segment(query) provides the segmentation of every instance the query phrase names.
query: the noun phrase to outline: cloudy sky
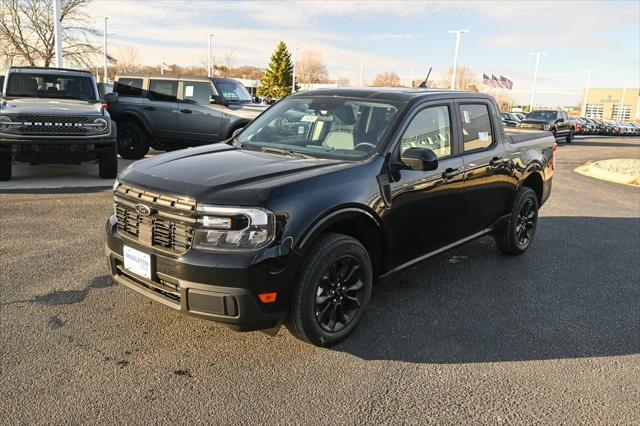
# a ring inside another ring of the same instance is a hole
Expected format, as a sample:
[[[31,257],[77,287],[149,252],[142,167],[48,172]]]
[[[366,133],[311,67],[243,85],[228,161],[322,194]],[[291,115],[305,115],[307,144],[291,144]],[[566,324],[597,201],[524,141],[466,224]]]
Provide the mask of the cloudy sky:
[[[437,80],[452,65],[455,37],[446,31],[452,29],[469,29],[470,33],[463,35],[459,59],[460,66],[468,67],[480,78],[483,73],[502,74],[514,81],[514,95],[519,100],[527,100],[532,81],[534,58],[529,52],[544,51],[548,53],[541,61],[537,90],[539,102],[571,104],[580,99],[585,80],[584,68],[598,69],[592,76],[591,87],[620,87],[626,82],[631,88],[640,86],[640,2],[634,0],[589,2],[567,1],[453,1],[445,2],[323,1],[273,2],[251,1],[234,2],[192,1],[117,1],[95,0],[90,10],[96,26],[101,28],[103,16],[109,16],[109,34],[111,47],[133,46],[138,50],[141,63],[158,64],[163,56],[167,62],[184,65],[199,64],[206,58],[208,34],[214,32],[214,57],[233,51],[235,65],[245,64],[265,67],[278,41],[285,41],[289,47],[321,52],[331,78],[347,78],[357,84],[361,59],[366,61],[365,80],[369,81],[379,72],[391,70],[408,82],[411,67],[417,68],[416,77],[431,66]]]

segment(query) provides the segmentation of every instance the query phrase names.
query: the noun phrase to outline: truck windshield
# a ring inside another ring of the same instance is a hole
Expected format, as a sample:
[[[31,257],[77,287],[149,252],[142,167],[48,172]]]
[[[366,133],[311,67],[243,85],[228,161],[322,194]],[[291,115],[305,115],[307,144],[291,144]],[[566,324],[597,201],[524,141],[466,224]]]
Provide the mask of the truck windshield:
[[[82,100],[95,100],[96,96],[92,79],[88,77],[50,74],[22,73],[13,73],[8,75],[7,88],[7,92],[4,96],[11,97],[55,98],[64,98]]]
[[[551,120],[555,120],[557,117],[557,112],[555,111],[541,110],[534,110],[525,117],[528,119]]]
[[[252,102],[252,97],[243,85],[238,82],[230,81],[226,81],[222,82],[218,82],[214,83],[219,94],[223,96],[225,100],[232,102]]]
[[[385,103],[363,99],[340,97],[296,97],[285,99],[275,104],[247,126],[239,136],[237,142],[247,149],[259,150],[297,156],[339,159],[344,160],[358,160],[370,156],[383,141],[399,110],[399,104]]]

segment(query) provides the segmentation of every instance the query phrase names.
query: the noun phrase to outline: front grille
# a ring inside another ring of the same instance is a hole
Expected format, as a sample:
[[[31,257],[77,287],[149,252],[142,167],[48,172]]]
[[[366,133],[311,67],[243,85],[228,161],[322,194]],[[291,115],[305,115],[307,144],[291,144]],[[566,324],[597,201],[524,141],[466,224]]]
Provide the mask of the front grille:
[[[190,215],[184,213],[188,211],[195,211],[195,202],[188,199],[159,194],[120,184],[115,190],[115,208],[118,230],[122,235],[135,239],[141,244],[177,254],[181,254],[187,251],[191,247],[196,219]],[[135,210],[138,203],[148,207],[150,211],[150,215],[144,215]]]
[[[91,124],[88,117],[82,116],[65,116],[43,115],[19,114],[14,121],[22,123],[17,129],[19,133],[27,135],[67,135],[71,136],[76,135],[80,136],[88,134],[91,130],[91,127],[86,127],[85,124]]]

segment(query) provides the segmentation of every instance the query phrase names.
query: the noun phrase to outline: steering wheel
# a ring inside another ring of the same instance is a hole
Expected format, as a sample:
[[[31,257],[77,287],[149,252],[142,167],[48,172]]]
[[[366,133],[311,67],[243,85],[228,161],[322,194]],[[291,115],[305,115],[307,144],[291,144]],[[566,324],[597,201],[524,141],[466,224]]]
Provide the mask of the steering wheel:
[[[359,147],[361,146],[365,146],[370,148],[371,149],[366,149],[363,151],[370,152],[372,149],[373,151],[376,147],[374,144],[366,142],[361,142],[357,144],[356,144],[354,148],[356,150],[360,150]]]

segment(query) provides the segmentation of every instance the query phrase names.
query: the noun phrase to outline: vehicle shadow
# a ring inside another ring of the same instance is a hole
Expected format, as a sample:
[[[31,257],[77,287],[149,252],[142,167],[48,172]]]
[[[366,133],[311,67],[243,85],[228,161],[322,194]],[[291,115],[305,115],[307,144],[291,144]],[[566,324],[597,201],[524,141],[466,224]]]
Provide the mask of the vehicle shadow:
[[[640,354],[640,218],[544,217],[540,219],[535,242],[527,253],[517,258],[498,254],[492,239],[484,238],[421,263],[378,284],[362,323],[351,337],[334,349],[368,360],[391,360],[420,363],[462,363],[516,361]]]

